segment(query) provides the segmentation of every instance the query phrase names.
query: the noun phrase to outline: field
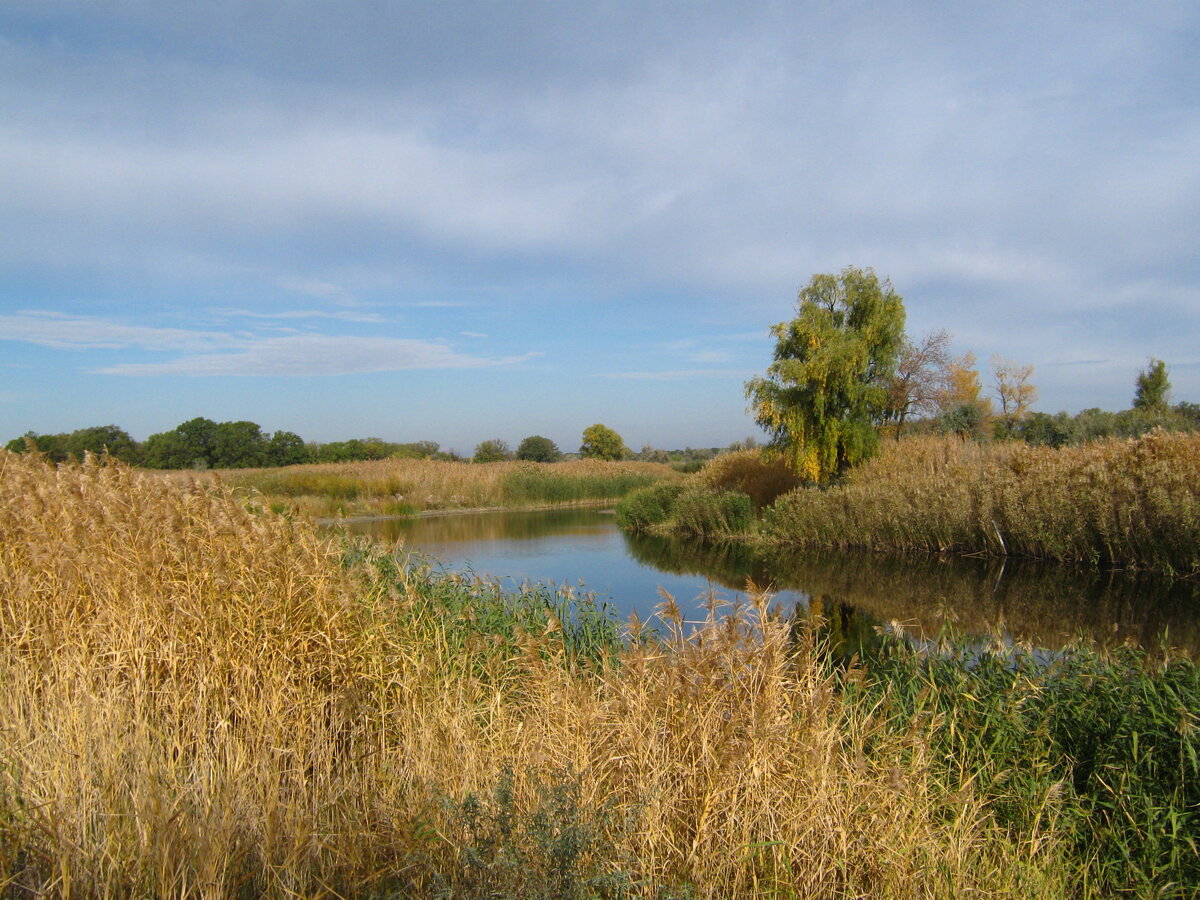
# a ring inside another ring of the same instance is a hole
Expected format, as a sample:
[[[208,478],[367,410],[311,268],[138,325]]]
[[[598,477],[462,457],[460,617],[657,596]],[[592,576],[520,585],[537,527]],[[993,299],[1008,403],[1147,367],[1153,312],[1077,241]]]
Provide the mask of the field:
[[[1051,676],[1002,660],[969,667],[952,655],[933,661],[899,648],[876,667],[837,668],[823,655],[819,623],[778,621],[762,599],[691,632],[667,599],[656,632],[635,625],[627,637],[605,611],[537,586],[517,593],[408,565],[376,550],[333,544],[300,519],[277,516],[215,484],[179,482],[104,463],[55,468],[35,459],[1,453],[0,463],[0,608],[6,640],[0,650],[0,882],[11,896],[350,897],[1088,897],[1121,890],[1189,897],[1200,885],[1195,829],[1198,680],[1190,663],[1154,669],[1082,655]]]
[[[407,515],[426,510],[535,507],[616,500],[630,491],[664,478],[679,477],[669,466],[654,463],[581,460],[558,463],[504,462],[482,464],[410,459],[393,459],[363,462],[318,464],[254,470],[224,470],[200,477],[215,477],[241,492],[260,497],[263,504],[274,511],[330,518],[361,515]]]

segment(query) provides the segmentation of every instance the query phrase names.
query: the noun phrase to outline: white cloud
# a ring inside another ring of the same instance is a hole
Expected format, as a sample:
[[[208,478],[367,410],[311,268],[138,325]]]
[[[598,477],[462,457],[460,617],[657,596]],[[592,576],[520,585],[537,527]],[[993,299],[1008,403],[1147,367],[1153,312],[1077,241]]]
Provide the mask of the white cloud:
[[[534,353],[489,359],[455,352],[446,342],[391,337],[305,334],[266,336],[249,331],[221,332],[127,325],[99,319],[48,312],[24,311],[14,315],[0,315],[0,340],[15,340],[65,350],[140,350],[187,354],[162,362],[123,363],[95,368],[97,374],[132,375],[326,375],[419,369],[466,368],[511,365],[541,354]]]
[[[748,370],[730,369],[692,369],[684,370],[649,372],[629,372],[601,373],[598,377],[609,379],[649,380],[674,380],[709,377],[722,378],[750,378],[754,373]]]
[[[236,346],[243,340],[227,333],[132,325],[51,312],[21,311],[12,315],[0,315],[0,340],[16,340],[58,349],[118,349],[135,348],[153,350],[198,351]]]
[[[457,369],[512,365],[533,357],[537,354],[490,359],[460,354],[441,343],[421,340],[373,337],[302,335],[257,340],[244,349],[233,352],[190,355],[162,363],[125,363],[96,369],[99,374],[138,376],[182,375],[189,376],[319,376],[421,369]]]
[[[231,318],[282,319],[303,319],[322,318],[353,322],[368,323],[383,323],[388,320],[378,314],[348,311],[296,310],[290,310],[274,312],[265,312],[243,309],[219,308],[210,311],[215,315]]]

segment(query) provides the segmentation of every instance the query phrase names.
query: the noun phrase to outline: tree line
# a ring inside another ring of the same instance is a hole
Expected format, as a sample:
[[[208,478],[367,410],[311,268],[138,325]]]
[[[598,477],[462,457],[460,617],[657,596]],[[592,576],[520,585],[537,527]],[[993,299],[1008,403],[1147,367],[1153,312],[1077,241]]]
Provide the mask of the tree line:
[[[36,451],[56,462],[82,459],[86,453],[108,453],[111,457],[148,468],[169,469],[250,468],[283,466],[304,463],[341,462],[395,458],[460,459],[456,454],[443,452],[436,442],[395,443],[372,437],[325,443],[307,442],[295,433],[283,430],[267,433],[258,424],[248,421],[217,422],[197,416],[171,430],[151,435],[143,442],[138,442],[116,425],[95,426],[58,434],[39,434],[32,432],[6,443],[6,449],[15,452]]]

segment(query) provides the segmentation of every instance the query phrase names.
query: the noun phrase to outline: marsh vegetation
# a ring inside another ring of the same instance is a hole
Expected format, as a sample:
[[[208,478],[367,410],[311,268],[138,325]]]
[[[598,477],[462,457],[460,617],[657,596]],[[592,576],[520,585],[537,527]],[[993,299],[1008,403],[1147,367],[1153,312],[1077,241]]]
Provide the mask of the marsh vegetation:
[[[603,610],[535,585],[518,590],[402,563],[380,550],[336,545],[299,520],[274,515],[209,482],[179,483],[112,464],[54,467],[32,457],[0,453],[0,584],[6,640],[1,648],[0,876],[9,892],[36,895],[515,897],[947,896],[1086,897],[1129,891],[1188,897],[1200,884],[1196,831],[1199,684],[1191,663],[1072,654],[1045,670],[1006,656],[931,656],[901,645],[870,669],[832,664],[812,623],[783,621],[761,596],[689,630],[669,598],[656,628],[623,631]]]

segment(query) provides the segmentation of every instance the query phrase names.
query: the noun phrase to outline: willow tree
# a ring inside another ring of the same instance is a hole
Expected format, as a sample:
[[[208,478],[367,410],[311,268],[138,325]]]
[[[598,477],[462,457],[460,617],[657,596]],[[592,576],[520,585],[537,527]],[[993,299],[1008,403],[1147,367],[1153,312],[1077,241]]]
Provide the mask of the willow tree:
[[[756,422],[773,435],[773,444],[784,452],[798,475],[818,483],[873,455],[878,447],[877,426],[887,412],[889,400],[888,386],[893,378],[904,337],[905,313],[902,299],[886,279],[881,281],[872,269],[845,268],[839,275],[816,274],[798,294],[796,318],[772,327],[776,343],[774,359],[765,376],[752,379],[745,387]]]

